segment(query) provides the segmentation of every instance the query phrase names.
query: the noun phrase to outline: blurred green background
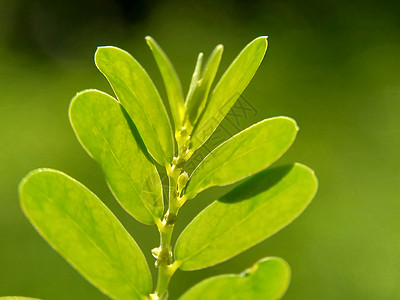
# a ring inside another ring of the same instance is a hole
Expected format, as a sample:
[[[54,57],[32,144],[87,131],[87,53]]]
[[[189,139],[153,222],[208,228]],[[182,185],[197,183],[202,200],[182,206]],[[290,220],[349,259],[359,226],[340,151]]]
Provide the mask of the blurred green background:
[[[117,1],[95,0],[46,1],[0,0],[0,295],[20,295],[51,299],[106,299],[43,241],[24,216],[19,206],[17,189],[20,179],[34,168],[47,167],[59,169],[81,181],[99,196],[121,220],[142,247],[152,267],[154,261],[149,251],[159,243],[155,229],[138,223],[120,208],[109,192],[99,169],[80,146],[69,124],[67,113],[69,102],[76,92],[88,88],[96,88],[112,93],[106,81],[93,65],[93,54],[98,45],[115,45],[132,53],[149,72],[164,96],[164,88],[153,58],[144,41],[144,35],[152,35],[166,51],[174,63],[186,90],[199,50],[208,54],[220,42],[226,46],[220,70],[225,69],[243,46],[259,35],[269,35],[269,47],[265,60],[243,96],[255,109],[252,113],[235,120],[241,129],[267,117],[286,115],[296,119],[301,129],[293,148],[276,164],[297,161],[307,164],[315,170],[320,182],[319,192],[309,208],[292,224],[271,238],[229,261],[205,270],[176,274],[171,283],[170,299],[175,299],[193,284],[210,275],[242,271],[264,256],[280,256],[289,262],[293,271],[292,282],[284,299],[400,299],[400,78],[400,6],[398,2],[372,0],[356,1],[243,1]],[[205,206],[232,187],[211,189],[183,208],[176,234]]]

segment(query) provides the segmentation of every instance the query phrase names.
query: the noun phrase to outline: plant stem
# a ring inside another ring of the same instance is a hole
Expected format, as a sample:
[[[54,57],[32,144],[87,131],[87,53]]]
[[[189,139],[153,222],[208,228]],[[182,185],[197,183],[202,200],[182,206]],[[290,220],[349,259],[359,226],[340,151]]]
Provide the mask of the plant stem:
[[[168,288],[170,280],[172,276],[175,272],[178,266],[176,264],[173,264],[169,265],[163,265],[159,266],[157,285],[155,294],[158,298],[155,299],[167,299],[168,297]]]
[[[180,208],[184,203],[186,199],[186,196],[179,197],[187,182],[187,173],[181,174],[184,165],[193,152],[188,150],[188,146],[190,138],[187,134],[183,134],[180,130],[176,136],[178,147],[178,156],[175,157],[171,165],[166,166],[167,173],[169,181],[169,199],[168,210],[162,221],[157,223],[157,226],[160,233],[160,247],[153,250],[153,255],[157,258],[156,265],[158,269],[158,275],[157,284],[155,292],[151,295],[152,299],[157,299],[162,300],[168,298],[168,286],[171,278],[178,267],[177,263],[173,261],[173,257],[171,241],[172,236],[177,216]]]
[[[158,268],[158,274],[157,285],[155,293],[156,299],[167,299],[167,291],[170,280],[177,268],[177,264],[173,264],[173,258],[171,240],[177,215],[181,206],[179,200],[177,181],[182,168],[177,169],[175,165],[171,165],[168,171],[169,183],[169,203],[168,210],[164,217],[164,218],[159,227],[160,237],[160,246],[157,250],[158,253],[156,265]]]

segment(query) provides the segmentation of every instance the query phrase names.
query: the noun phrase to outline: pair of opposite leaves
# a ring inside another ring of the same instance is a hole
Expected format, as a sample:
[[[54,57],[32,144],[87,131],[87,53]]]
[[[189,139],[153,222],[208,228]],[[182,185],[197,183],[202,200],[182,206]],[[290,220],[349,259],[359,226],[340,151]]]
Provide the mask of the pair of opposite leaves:
[[[174,146],[171,125],[160,97],[149,76],[136,60],[127,53],[115,47],[102,47],[96,51],[96,65],[109,81],[119,101],[101,92],[92,90],[80,93],[74,98],[70,108],[71,123],[82,145],[103,169],[107,182],[118,201],[135,218],[146,224],[152,224],[163,215],[162,187],[159,176],[151,158],[165,166],[172,161]],[[145,298],[151,293],[152,285],[149,268],[139,247],[114,216],[93,193],[72,178],[56,170],[40,169],[30,173],[21,183],[20,192],[22,206],[27,216],[44,238],[90,281],[106,294],[116,299]],[[208,207],[193,220],[178,239],[175,249],[175,259],[181,270],[195,270],[216,264],[232,257],[266,238],[285,226],[298,216],[311,200],[316,190],[317,182],[312,170],[299,164],[262,171]],[[185,190],[189,200],[208,187],[233,183],[258,172],[273,163],[290,147],[297,133],[297,126],[293,120],[282,116],[260,122],[241,132],[222,144],[209,154],[193,173]],[[199,120],[193,130],[193,148],[197,149],[205,142],[223,118],[222,108],[230,108],[254,75],[266,51],[266,39],[262,37],[253,41],[241,52],[222,77],[209,97],[200,118],[196,112],[191,120]],[[152,39],[148,40],[164,79],[175,127],[182,118],[183,101],[173,104],[174,95],[179,94],[179,83],[173,75],[174,71],[162,51]],[[233,283],[240,279],[227,275],[210,279],[191,289],[187,294],[211,293],[209,286]],[[288,267],[280,260],[268,259],[266,264],[277,261],[280,271]],[[203,96],[193,88],[191,99],[198,97],[197,103],[202,102]],[[261,274],[269,273],[269,267],[261,268],[262,262],[258,264]],[[200,79],[205,79],[209,67],[208,62]],[[255,283],[249,275],[243,284]]]

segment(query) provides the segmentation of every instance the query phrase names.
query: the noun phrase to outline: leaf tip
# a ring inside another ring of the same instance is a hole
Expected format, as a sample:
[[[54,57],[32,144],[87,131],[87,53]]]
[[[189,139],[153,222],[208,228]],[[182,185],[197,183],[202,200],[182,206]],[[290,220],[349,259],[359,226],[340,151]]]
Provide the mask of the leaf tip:
[[[254,42],[259,42],[265,44],[263,45],[264,47],[263,46],[264,51],[264,55],[266,51],[268,46],[268,36],[259,36],[261,37],[257,37],[251,44]]]
[[[96,58],[99,54],[101,52],[105,50],[103,49],[107,47],[105,46],[99,46],[96,48],[95,55],[95,60]]]
[[[31,178],[39,173],[50,172],[56,171],[55,170],[48,168],[38,168],[31,171],[26,175],[23,177],[18,186],[18,193],[21,205],[23,210],[25,211],[23,203],[22,194],[23,196],[23,190],[26,184]]]
[[[300,128],[297,123],[296,120],[290,117],[284,116],[278,116],[280,117],[275,117],[271,119],[279,119],[286,122],[291,125],[294,128],[296,135],[297,133],[300,129]]]
[[[76,93],[72,98],[69,105],[68,112],[69,119],[72,126],[75,132],[75,129],[73,123],[72,112],[73,108],[82,96],[83,97],[88,94],[99,93],[105,94],[104,92],[94,89],[86,89]]]
[[[31,171],[27,173],[28,174],[24,176],[19,184],[19,191],[23,186],[29,179],[31,177],[35,174],[47,170],[46,168],[39,168],[37,169],[31,170]]]
[[[260,36],[255,39],[256,40],[264,40],[267,44],[268,42],[268,36],[264,35],[266,36]]]
[[[148,36],[145,36],[145,39],[148,44],[150,43],[154,43],[155,42],[154,37],[153,39],[150,35],[146,35]]]
[[[96,66],[100,69],[99,63],[104,65],[104,64],[109,62],[99,61],[102,60],[106,60],[106,61],[110,59],[110,52],[112,52],[117,53],[121,55],[122,53],[126,55],[130,55],[130,54],[123,50],[117,47],[113,46],[100,46],[98,47],[97,48],[94,57],[95,62]]]
[[[100,70],[99,64],[99,60],[102,54],[103,51],[104,53],[105,47],[106,46],[99,46],[98,48],[97,46],[94,56],[94,60],[96,67]]]
[[[289,117],[285,117],[292,122],[295,128],[295,129],[297,133],[300,129],[300,128],[297,123],[295,119]]]
[[[148,34],[145,38],[145,40],[150,49],[153,50],[153,48],[157,45],[156,41],[150,36]]]
[[[221,53],[224,49],[224,46],[222,44],[218,44],[215,49],[216,53],[217,51],[220,52],[221,50]]]
[[[311,197],[310,201],[312,200],[317,192],[319,184],[318,179],[314,170],[307,166],[301,163],[296,162],[294,165],[303,169],[308,172],[311,176],[314,182],[314,187],[315,187],[313,196]]]

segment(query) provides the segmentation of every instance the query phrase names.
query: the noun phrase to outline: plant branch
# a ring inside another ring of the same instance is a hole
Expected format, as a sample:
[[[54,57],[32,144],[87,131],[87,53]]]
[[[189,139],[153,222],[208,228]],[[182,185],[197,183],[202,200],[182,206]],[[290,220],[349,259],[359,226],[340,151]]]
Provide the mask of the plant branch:
[[[155,264],[158,269],[158,275],[157,284],[155,292],[151,295],[152,299],[158,299],[160,300],[168,298],[168,286],[171,278],[175,272],[178,266],[173,260],[173,257],[171,241],[174,228],[179,210],[186,200],[186,196],[181,196],[182,191],[186,185],[188,180],[188,176],[186,172],[182,172],[184,165],[191,155],[193,153],[188,148],[190,137],[183,134],[180,130],[176,135],[178,146],[178,156],[174,158],[172,164],[166,167],[169,181],[169,200],[167,213],[164,216],[163,221],[157,224],[160,235],[160,246],[152,250],[152,254],[157,260]]]

